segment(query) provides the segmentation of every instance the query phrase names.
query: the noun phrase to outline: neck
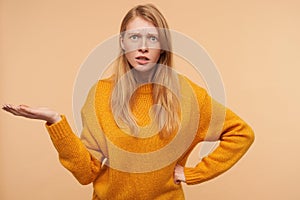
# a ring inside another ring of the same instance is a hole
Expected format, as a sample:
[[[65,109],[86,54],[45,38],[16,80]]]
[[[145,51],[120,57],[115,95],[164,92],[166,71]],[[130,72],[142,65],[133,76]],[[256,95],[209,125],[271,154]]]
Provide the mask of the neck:
[[[144,72],[138,71],[134,69],[132,69],[133,71],[134,78],[138,84],[150,83],[153,79],[157,67],[156,66],[154,67],[153,68],[149,70]]]

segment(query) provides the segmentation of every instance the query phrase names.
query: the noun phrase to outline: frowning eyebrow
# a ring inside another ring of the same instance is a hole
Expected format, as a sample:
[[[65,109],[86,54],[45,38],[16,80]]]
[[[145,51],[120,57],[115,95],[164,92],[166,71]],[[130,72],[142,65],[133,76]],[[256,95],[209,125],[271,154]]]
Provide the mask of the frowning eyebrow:
[[[140,36],[145,35],[137,32],[132,32],[130,33],[126,33],[126,35],[131,36],[136,35]],[[147,33],[146,36],[152,36],[159,37],[159,34],[155,33]]]
[[[125,34],[130,34],[131,35],[135,34],[139,35],[140,34],[144,34],[144,31],[140,31],[134,30],[132,31],[128,30],[130,31],[125,31]],[[145,34],[150,35],[160,35],[156,32],[148,32]]]

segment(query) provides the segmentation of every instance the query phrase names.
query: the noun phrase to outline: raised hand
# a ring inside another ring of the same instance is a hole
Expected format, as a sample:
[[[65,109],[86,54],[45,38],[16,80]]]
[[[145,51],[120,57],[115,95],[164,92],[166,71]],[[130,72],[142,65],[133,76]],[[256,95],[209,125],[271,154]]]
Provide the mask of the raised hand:
[[[9,104],[4,104],[2,107],[2,109],[16,116],[21,116],[26,118],[43,120],[47,121],[48,124],[52,124],[57,122],[61,120],[60,114],[48,108],[44,107],[38,107],[36,108],[30,107],[26,105],[19,105],[17,106]]]

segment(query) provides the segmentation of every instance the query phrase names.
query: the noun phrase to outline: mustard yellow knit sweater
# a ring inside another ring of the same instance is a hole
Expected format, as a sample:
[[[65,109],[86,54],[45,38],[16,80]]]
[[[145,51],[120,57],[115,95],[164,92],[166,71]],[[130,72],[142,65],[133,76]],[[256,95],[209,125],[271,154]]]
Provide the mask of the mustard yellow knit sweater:
[[[58,152],[60,161],[76,178],[82,184],[93,183],[94,190],[93,200],[103,199],[120,200],[124,199],[135,200],[183,200],[184,196],[181,184],[175,184],[173,179],[174,169],[177,163],[184,166],[190,153],[199,142],[206,140],[214,141],[221,140],[217,148],[194,167],[184,167],[184,172],[187,184],[197,184],[216,177],[234,165],[246,152],[254,140],[254,135],[252,130],[246,123],[230,110],[219,104],[210,97],[205,90],[185,78],[180,77],[180,82],[187,82],[192,89],[196,99],[196,105],[186,93],[183,104],[187,106],[187,112],[183,111],[180,119],[186,119],[181,126],[187,138],[192,138],[191,142],[181,138],[182,143],[172,143],[176,138],[176,132],[168,138],[163,138],[156,134],[147,138],[135,137],[124,132],[117,125],[112,114],[110,104],[110,98],[113,88],[112,80],[101,80],[92,88],[82,109],[83,130],[80,139],[73,133],[64,115],[62,115],[62,120],[54,124],[46,126],[54,145]],[[145,126],[150,123],[149,110],[153,103],[152,98],[152,85],[148,84],[141,87],[135,92],[132,110],[139,126]],[[164,147],[173,144],[173,150],[165,153],[159,151]],[[189,145],[182,151],[180,156],[173,156],[179,153],[175,150],[185,144]],[[130,153],[146,155],[140,159],[128,156]],[[216,120],[218,114],[222,115],[225,111],[224,120]],[[147,157],[149,152],[154,152],[154,160]],[[190,132],[192,125],[196,124],[195,133]],[[200,117],[191,113],[199,109]],[[214,129],[220,125],[220,132]],[[186,86],[182,86],[182,91],[186,91]],[[121,149],[126,151],[119,151]]]

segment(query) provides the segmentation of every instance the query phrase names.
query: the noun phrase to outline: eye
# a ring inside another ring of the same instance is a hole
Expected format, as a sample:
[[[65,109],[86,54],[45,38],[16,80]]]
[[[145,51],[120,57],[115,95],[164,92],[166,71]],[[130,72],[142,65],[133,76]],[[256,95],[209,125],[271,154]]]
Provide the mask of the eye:
[[[150,38],[149,38],[151,42],[157,42],[158,40],[158,38],[154,36],[150,36]]]
[[[129,38],[133,41],[139,40],[137,39],[139,38],[138,35],[131,35]]]

